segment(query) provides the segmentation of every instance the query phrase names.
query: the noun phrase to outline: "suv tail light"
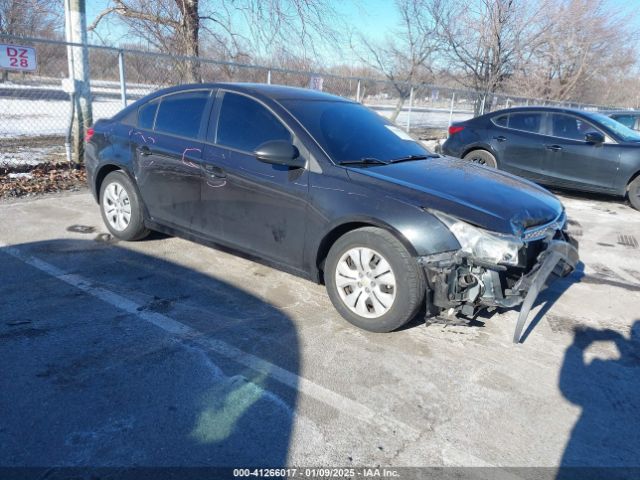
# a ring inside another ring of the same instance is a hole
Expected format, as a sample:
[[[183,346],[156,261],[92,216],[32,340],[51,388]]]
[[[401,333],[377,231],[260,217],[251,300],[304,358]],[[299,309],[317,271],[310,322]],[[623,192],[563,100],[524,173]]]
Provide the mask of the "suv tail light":
[[[93,136],[95,132],[94,128],[88,128],[86,132],[85,138],[85,142],[89,142]]]
[[[453,135],[462,131],[466,127],[462,126],[458,126],[452,125],[453,126],[449,126],[448,131],[449,136]]]

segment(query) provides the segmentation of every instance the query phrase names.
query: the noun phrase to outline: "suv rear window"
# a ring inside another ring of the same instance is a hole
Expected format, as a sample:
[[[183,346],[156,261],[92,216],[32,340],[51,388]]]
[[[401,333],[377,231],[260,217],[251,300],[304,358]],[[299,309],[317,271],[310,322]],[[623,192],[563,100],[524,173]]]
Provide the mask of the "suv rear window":
[[[197,138],[200,128],[202,117],[206,107],[210,92],[206,90],[180,93],[164,97],[161,101],[158,111],[155,123],[155,130],[164,133],[191,138]]]

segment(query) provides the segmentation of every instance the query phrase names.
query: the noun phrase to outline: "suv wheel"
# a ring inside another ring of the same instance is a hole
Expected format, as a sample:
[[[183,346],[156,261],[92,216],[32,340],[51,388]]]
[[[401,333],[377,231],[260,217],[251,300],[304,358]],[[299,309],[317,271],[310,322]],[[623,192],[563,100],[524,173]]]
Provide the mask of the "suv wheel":
[[[141,239],[148,235],[149,230],[145,228],[141,203],[134,185],[125,173],[121,171],[115,171],[108,174],[103,181],[100,190],[100,204],[103,221],[113,236],[126,241]]]
[[[324,276],[328,294],[334,306],[347,321],[363,329],[374,332],[390,332],[405,324],[414,317],[422,304],[425,293],[425,285],[423,273],[415,260],[401,243],[389,232],[375,227],[366,227],[349,232],[337,240],[329,251],[325,264]]]
[[[638,176],[629,184],[628,189],[628,197],[631,204],[635,209],[640,210],[640,176]]]
[[[489,152],[485,150],[473,150],[465,155],[462,159],[469,161],[493,168],[497,168],[497,162],[495,157]]]

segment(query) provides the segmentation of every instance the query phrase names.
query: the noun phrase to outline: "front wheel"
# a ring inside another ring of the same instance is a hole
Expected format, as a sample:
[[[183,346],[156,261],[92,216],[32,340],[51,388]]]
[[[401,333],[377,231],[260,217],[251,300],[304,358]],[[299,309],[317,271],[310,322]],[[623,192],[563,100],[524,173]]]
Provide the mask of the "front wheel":
[[[113,236],[128,241],[141,239],[148,235],[149,230],[145,228],[142,207],[135,188],[128,176],[123,172],[118,170],[108,174],[102,183],[100,190],[100,204],[103,221]]]
[[[638,176],[629,184],[628,191],[628,197],[631,204],[636,210],[640,210],[640,176]]]
[[[495,157],[489,152],[485,150],[473,150],[465,155],[462,159],[469,161],[492,168],[497,168],[497,162]]]
[[[398,239],[387,231],[373,227],[366,227],[349,232],[338,239],[331,248],[326,259],[324,274],[327,291],[334,306],[347,321],[365,330],[376,332],[390,332],[405,324],[415,316],[421,305],[425,294],[424,276],[416,261]]]

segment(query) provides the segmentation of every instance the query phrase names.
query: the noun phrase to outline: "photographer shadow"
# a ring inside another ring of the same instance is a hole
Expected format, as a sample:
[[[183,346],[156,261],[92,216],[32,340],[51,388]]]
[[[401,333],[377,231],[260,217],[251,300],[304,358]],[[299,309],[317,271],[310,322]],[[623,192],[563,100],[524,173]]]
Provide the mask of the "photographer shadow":
[[[609,329],[580,328],[575,330],[573,342],[566,351],[558,385],[562,393],[570,402],[583,408],[581,414],[572,431],[563,455],[557,479],[637,478],[640,473],[640,383],[640,320],[636,320],[632,326],[630,338],[626,338],[619,332]],[[607,359],[595,358],[589,362],[586,354],[589,347],[598,342],[613,342],[619,354],[619,358]]]

